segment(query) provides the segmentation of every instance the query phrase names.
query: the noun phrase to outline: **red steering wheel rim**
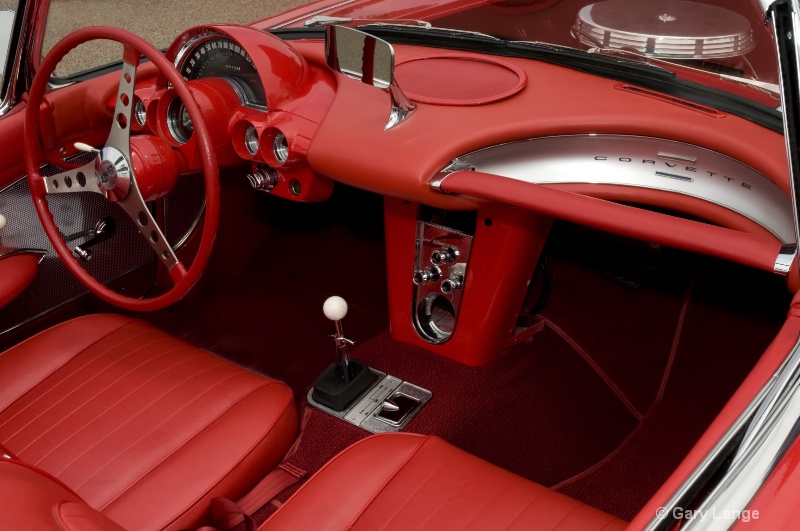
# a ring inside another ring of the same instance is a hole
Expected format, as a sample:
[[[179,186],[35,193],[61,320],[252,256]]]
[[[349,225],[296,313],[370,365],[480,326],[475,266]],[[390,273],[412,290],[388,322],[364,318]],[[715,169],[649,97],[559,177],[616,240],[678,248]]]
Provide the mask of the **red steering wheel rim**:
[[[34,78],[29,94],[25,117],[24,146],[24,157],[31,194],[36,211],[44,229],[59,257],[67,267],[89,290],[102,299],[121,308],[138,311],[151,311],[160,309],[176,302],[191,289],[200,277],[209,260],[218,226],[219,216],[219,191],[218,168],[211,138],[199,108],[186,83],[168,59],[150,43],[122,29],[100,26],[82,28],[70,34],[57,43],[44,59]],[[199,148],[204,175],[206,198],[202,238],[196,255],[188,271],[179,261],[169,272],[174,284],[170,290],[153,298],[139,299],[120,294],[107,287],[92,276],[73,255],[61,236],[47,205],[45,185],[40,173],[40,163],[44,155],[41,146],[39,127],[39,117],[46,87],[58,63],[73,49],[87,41],[103,39],[119,42],[124,46],[123,60],[132,65],[138,65],[140,54],[150,60],[172,85],[185,106],[194,125],[192,140],[199,142]]]

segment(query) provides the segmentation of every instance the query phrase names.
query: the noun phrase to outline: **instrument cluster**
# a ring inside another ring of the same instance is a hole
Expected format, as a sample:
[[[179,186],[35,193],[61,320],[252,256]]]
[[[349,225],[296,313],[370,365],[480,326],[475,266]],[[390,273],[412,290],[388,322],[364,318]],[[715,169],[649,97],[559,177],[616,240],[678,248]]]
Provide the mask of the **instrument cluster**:
[[[249,27],[223,25],[198,27],[185,31],[165,53],[191,89],[214,141],[219,166],[234,165],[249,160],[251,168],[246,176],[254,189],[300,201],[318,201],[326,199],[332,190],[332,182],[313,173],[306,160],[307,149],[321,118],[320,105],[303,105],[307,98],[318,102],[333,98],[333,81],[311,68],[302,56],[288,44],[275,36]],[[174,89],[162,80],[157,80],[153,88],[137,88],[135,131],[155,133],[184,154],[190,167],[197,158],[192,119]]]

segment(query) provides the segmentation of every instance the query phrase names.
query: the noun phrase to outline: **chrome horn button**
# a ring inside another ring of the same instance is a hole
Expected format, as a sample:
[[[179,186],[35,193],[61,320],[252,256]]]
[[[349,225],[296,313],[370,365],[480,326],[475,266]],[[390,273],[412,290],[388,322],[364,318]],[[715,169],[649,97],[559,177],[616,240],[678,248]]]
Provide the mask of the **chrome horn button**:
[[[130,189],[131,179],[132,174],[130,165],[124,154],[119,150],[113,147],[107,146],[102,149],[95,165],[96,176],[99,187],[107,196],[110,199],[118,201],[125,199]]]

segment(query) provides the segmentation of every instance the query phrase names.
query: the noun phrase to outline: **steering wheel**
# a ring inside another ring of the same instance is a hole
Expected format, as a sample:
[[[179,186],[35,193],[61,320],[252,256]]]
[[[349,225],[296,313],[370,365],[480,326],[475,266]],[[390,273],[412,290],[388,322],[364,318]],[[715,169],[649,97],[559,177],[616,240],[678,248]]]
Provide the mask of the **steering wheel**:
[[[219,192],[218,169],[211,139],[199,108],[185,81],[166,57],[149,42],[124,30],[108,27],[88,27],[73,32],[57,43],[44,59],[31,85],[25,117],[24,156],[31,195],[39,218],[49,239],[63,263],[88,289],[103,300],[125,309],[141,311],[157,310],[174,303],[187,293],[200,277],[208,262],[218,227],[219,213]],[[124,49],[121,75],[110,132],[105,144],[88,164],[44,178],[40,174],[41,154],[44,150],[40,134],[40,115],[45,90],[57,65],[71,50],[84,43],[96,39],[112,40],[122,44]],[[130,129],[136,71],[142,55],[151,61],[171,84],[186,108],[194,126],[194,133],[188,142],[196,142],[204,174],[206,202],[202,237],[195,257],[188,270],[179,260],[147,206],[152,183],[169,180],[163,175],[170,172],[177,178],[178,156],[166,142],[153,135],[130,135]],[[73,255],[60,233],[48,208],[46,194],[93,192],[119,204],[131,219],[168,271],[173,283],[169,290],[153,298],[138,299],[115,292],[93,277]]]

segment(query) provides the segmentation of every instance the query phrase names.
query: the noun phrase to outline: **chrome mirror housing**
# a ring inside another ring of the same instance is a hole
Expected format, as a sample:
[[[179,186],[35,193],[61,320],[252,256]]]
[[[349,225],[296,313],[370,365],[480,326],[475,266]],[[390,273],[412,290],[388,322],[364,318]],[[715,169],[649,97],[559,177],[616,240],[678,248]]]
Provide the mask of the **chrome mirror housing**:
[[[392,105],[391,113],[384,130],[393,127],[405,120],[415,109],[416,105],[407,98],[394,79],[394,50],[388,42],[358,30],[342,26],[327,26],[326,31],[326,60],[329,67],[344,75],[389,92]]]
[[[8,10],[0,10],[0,87],[4,86],[5,73],[8,59],[10,42],[13,31],[14,18],[15,14],[14,11]],[[4,94],[0,93],[0,97],[4,96]]]

